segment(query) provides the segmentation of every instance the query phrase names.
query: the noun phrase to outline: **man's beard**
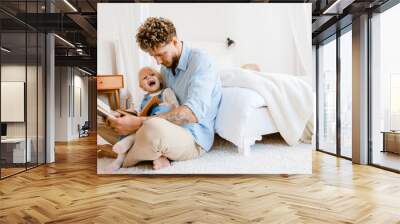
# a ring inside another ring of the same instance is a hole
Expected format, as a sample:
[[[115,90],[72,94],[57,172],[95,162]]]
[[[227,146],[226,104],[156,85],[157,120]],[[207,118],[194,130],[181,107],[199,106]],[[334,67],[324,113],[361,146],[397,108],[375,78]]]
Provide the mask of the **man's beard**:
[[[170,66],[167,67],[170,68],[174,70],[175,70],[175,69],[177,66],[179,62],[179,57],[178,56],[174,56],[172,60],[172,62]]]

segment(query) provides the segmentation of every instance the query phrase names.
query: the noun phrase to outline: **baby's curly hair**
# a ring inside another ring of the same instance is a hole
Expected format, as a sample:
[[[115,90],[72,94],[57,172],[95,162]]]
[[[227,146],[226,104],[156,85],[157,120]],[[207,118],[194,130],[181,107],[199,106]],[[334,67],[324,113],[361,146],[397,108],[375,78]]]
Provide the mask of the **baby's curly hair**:
[[[173,37],[176,37],[176,30],[173,24],[170,20],[160,17],[149,17],[138,29],[136,36],[136,41],[139,45],[142,50],[146,50],[153,49],[163,44],[171,41]]]

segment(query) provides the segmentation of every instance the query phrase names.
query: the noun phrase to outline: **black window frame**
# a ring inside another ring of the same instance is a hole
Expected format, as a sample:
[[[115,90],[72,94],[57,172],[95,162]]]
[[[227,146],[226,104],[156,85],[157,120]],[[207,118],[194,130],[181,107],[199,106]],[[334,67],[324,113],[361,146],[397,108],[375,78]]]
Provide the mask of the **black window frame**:
[[[316,151],[322,152],[327,154],[348,160],[352,161],[352,158],[345,156],[341,154],[341,130],[340,105],[341,101],[340,92],[341,79],[340,50],[340,37],[346,33],[352,31],[352,23],[351,23],[340,29],[336,30],[336,32],[329,36],[323,39],[316,44],[316,105]],[[320,133],[319,126],[319,115],[320,111],[318,110],[319,106],[319,49],[320,45],[328,43],[332,41],[336,41],[336,153],[329,152],[319,147],[319,137]]]

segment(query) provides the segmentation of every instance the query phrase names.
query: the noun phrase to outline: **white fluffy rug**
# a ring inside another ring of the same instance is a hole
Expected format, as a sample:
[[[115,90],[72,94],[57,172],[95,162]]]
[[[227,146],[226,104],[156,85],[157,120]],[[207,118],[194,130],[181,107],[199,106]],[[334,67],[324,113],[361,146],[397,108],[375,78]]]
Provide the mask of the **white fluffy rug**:
[[[216,138],[215,143],[211,151],[205,154],[201,157],[194,160],[186,161],[177,161],[172,163],[172,166],[159,170],[152,170],[152,163],[141,163],[134,167],[127,168],[123,168],[111,173],[107,173],[102,170],[114,160],[110,158],[98,158],[97,163],[97,170],[98,174],[311,174],[312,170],[312,144],[301,144],[295,147],[291,147],[286,144],[278,137],[273,135],[271,136],[264,136],[263,140],[252,146],[250,155],[246,157],[238,154],[236,147],[232,144],[220,138]]]

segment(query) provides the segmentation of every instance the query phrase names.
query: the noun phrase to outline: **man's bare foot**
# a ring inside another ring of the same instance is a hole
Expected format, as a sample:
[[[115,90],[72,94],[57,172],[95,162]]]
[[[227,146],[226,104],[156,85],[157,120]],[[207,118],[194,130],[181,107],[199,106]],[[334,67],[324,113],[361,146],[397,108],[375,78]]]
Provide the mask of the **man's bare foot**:
[[[115,153],[120,154],[126,153],[127,152],[129,148],[125,147],[124,146],[117,143],[117,144],[114,145],[112,149]]]
[[[164,156],[160,156],[162,157],[157,158],[159,159],[153,160],[153,169],[157,170],[160,169],[165,168],[171,166],[170,161]]]

